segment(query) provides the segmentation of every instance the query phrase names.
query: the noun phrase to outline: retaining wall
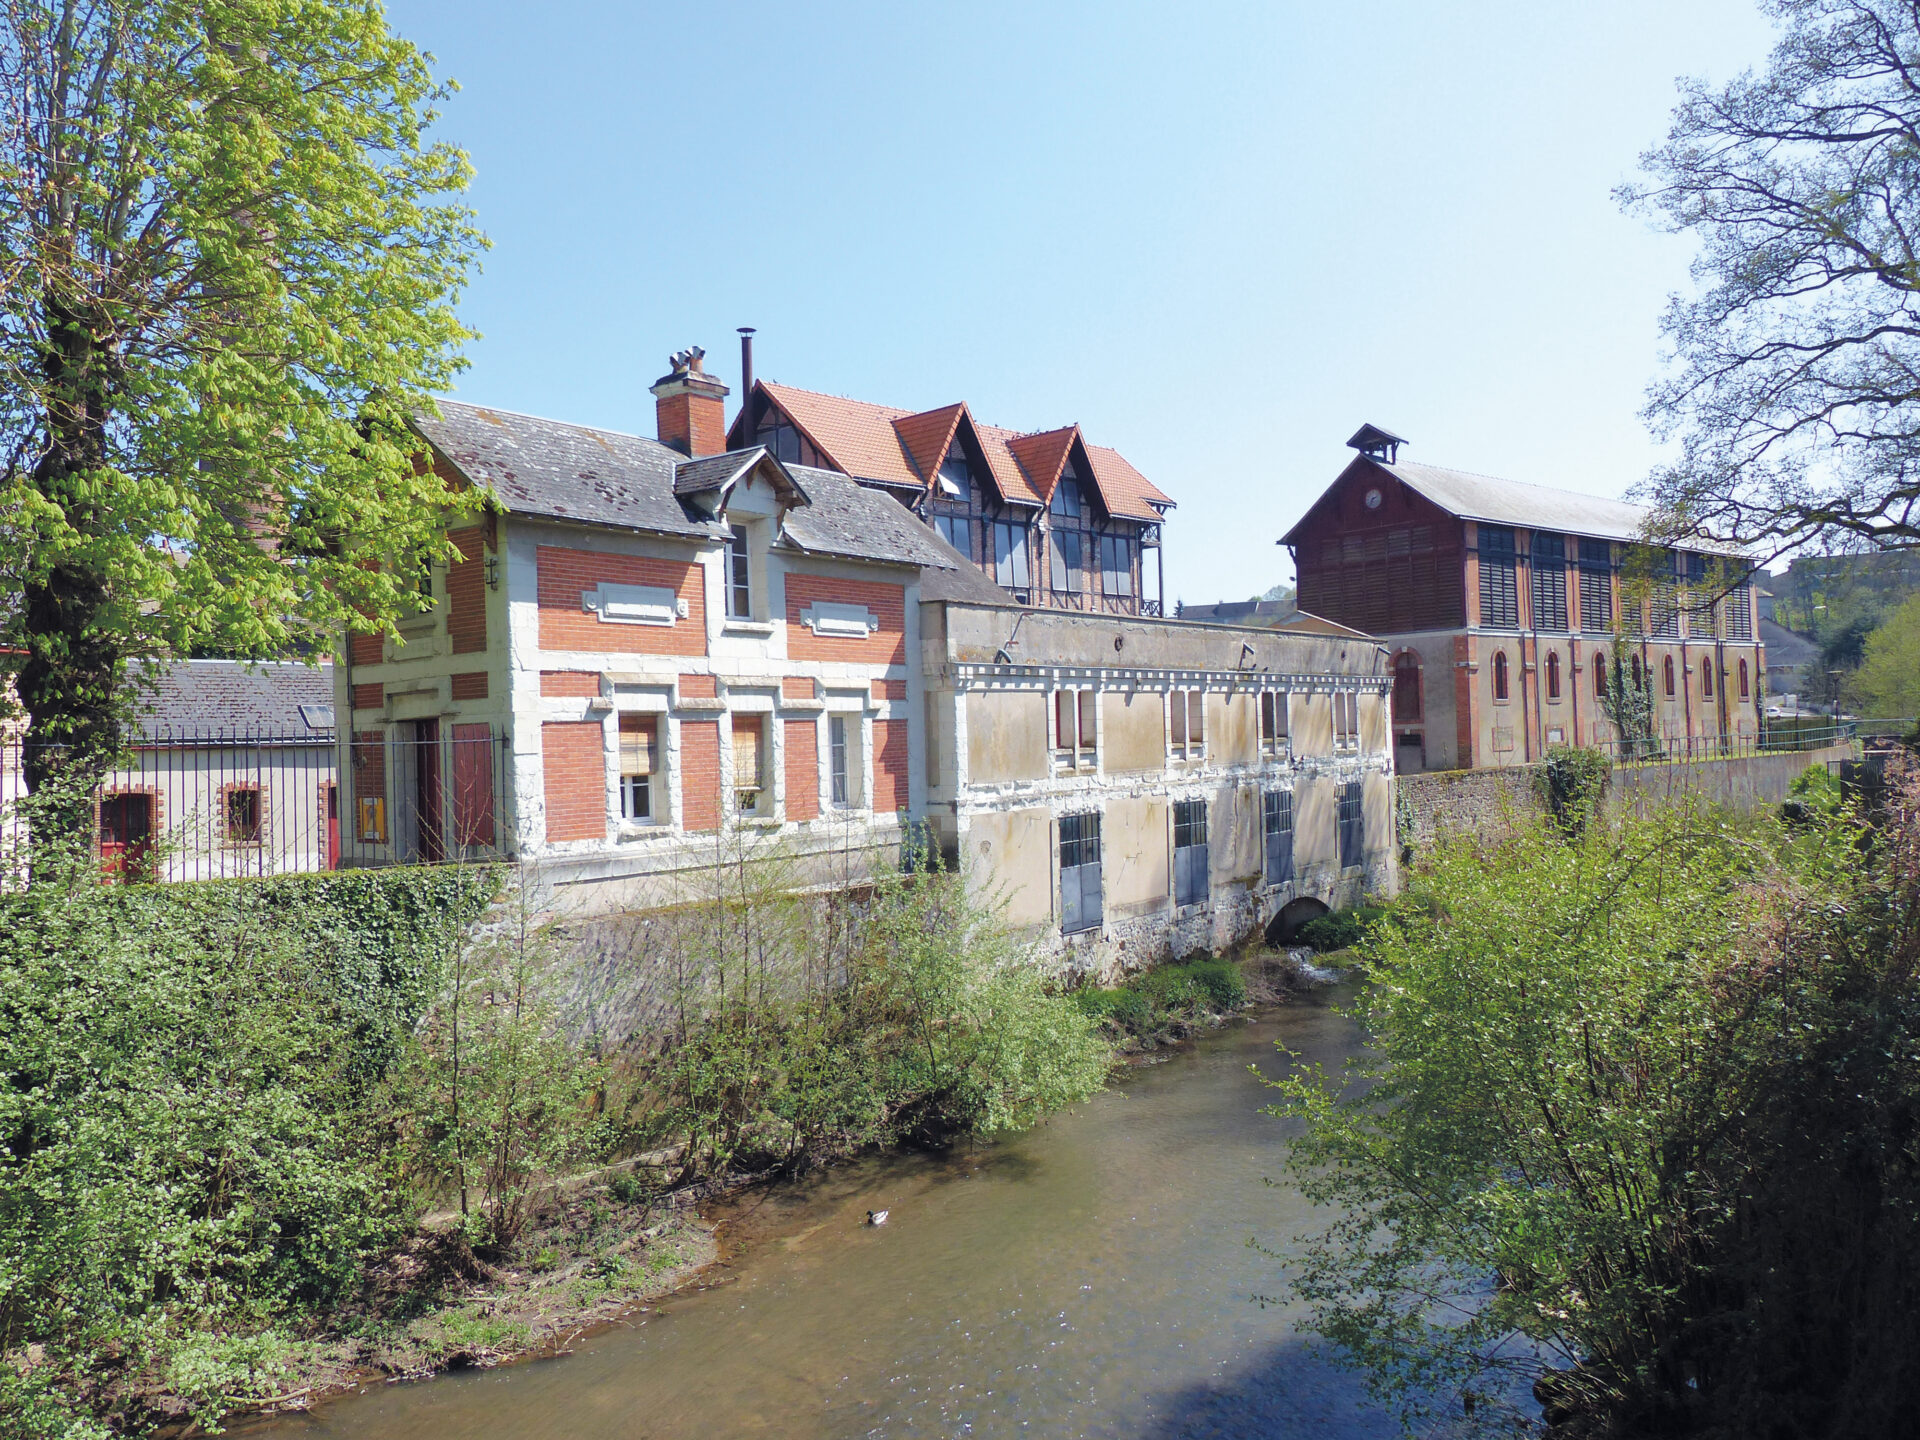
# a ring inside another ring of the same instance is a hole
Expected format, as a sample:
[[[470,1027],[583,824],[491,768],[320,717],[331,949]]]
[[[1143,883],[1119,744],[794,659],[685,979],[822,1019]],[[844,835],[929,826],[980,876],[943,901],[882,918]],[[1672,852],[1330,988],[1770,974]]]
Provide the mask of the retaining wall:
[[[1604,804],[1611,809],[1625,807],[1640,813],[1683,797],[1695,797],[1743,814],[1780,803],[1788,796],[1790,784],[1812,764],[1852,759],[1855,751],[1849,743],[1816,750],[1770,753],[1725,759],[1637,765],[1616,768],[1609,777]],[[1422,849],[1449,835],[1471,835],[1495,840],[1509,834],[1516,825],[1544,814],[1537,778],[1540,766],[1403,775],[1396,779],[1401,838]]]

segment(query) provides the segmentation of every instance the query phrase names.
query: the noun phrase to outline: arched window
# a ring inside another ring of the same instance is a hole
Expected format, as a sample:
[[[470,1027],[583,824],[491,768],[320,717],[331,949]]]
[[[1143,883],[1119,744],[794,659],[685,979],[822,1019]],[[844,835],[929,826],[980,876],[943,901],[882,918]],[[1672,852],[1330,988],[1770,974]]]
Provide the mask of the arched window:
[[[1676,693],[1676,675],[1673,657],[1670,655],[1663,658],[1663,685],[1665,695],[1670,698],[1674,697]]]
[[[1750,697],[1750,688],[1748,662],[1743,658],[1738,663],[1739,698],[1744,701]]]
[[[1412,651],[1404,651],[1395,658],[1392,699],[1392,718],[1395,723],[1418,723],[1422,718],[1421,664],[1418,654]]]
[[[1561,684],[1560,659],[1557,651],[1548,653],[1546,663],[1546,679],[1547,699],[1552,700],[1561,699]]]
[[[1714,673],[1715,667],[1713,659],[1710,655],[1703,662],[1701,667],[1703,694],[1706,698],[1713,698],[1715,685]]]
[[[1593,659],[1593,689],[1596,700],[1604,701],[1607,693],[1606,664],[1606,656],[1604,650],[1596,650]]]
[[[1495,700],[1504,701],[1509,699],[1509,684],[1508,661],[1504,651],[1497,651],[1493,658],[1493,696]]]

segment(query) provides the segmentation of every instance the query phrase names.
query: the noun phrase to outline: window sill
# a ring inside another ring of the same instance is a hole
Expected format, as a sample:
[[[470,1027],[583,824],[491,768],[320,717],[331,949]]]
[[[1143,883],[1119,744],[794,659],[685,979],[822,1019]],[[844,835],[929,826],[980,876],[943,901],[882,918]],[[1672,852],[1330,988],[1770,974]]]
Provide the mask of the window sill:
[[[775,623],[770,621],[761,621],[733,618],[729,618],[723,622],[722,635],[743,635],[759,637],[771,637],[775,631]]]

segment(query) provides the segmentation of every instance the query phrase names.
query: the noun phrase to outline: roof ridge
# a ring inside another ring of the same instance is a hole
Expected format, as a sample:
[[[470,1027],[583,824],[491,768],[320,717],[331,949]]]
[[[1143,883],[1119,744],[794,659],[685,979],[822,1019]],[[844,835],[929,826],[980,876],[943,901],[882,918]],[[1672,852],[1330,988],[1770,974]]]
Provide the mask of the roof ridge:
[[[454,405],[476,412],[487,411],[522,419],[624,439],[645,441],[671,451],[672,447],[657,439],[632,432],[621,431],[512,409],[497,405],[484,405],[434,396],[435,405]]]
[[[1517,480],[1449,465],[1442,465],[1419,461],[1397,461],[1390,464],[1380,461],[1388,470],[1409,466],[1442,471],[1500,484],[1518,486],[1558,494],[1569,494],[1643,510],[1647,508],[1635,502],[1574,489],[1566,486],[1547,485],[1540,482]]]

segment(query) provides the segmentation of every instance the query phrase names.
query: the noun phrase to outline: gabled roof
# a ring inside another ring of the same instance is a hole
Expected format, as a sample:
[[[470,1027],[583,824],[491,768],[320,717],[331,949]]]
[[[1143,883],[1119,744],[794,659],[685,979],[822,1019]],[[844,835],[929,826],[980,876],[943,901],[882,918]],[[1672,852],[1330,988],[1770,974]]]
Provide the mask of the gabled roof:
[[[736,483],[760,468],[769,472],[769,481],[789,506],[806,506],[811,501],[788,469],[766,447],[754,447],[748,450],[727,452],[692,460],[682,460],[675,469],[675,494],[683,499],[704,496],[716,496],[720,505]]]
[[[693,498],[733,481],[755,465],[773,465],[806,502],[786,514],[782,534],[798,548],[811,553],[936,568],[952,563],[922,537],[926,530],[897,501],[863,488],[839,473],[780,464],[761,447],[691,460],[655,440],[441,400],[439,417],[416,417],[415,428],[467,481],[491,492],[509,513],[707,540],[725,535],[724,524],[705,515]]]
[[[1054,490],[1078,432],[1077,427],[1069,426],[1052,431],[1021,435],[1007,442],[1008,448],[1025,473],[1029,486],[1044,504],[1051,502]]]
[[[772,399],[817,450],[846,473],[865,482],[922,489],[929,484],[963,416],[979,441],[992,483],[1009,504],[1044,506],[1069,445],[1079,436],[1077,427],[1029,434],[980,423],[962,403],[917,413],[768,382],[757,381],[755,389]],[[1087,447],[1095,484],[1113,514],[1152,523],[1174,503],[1113,451]]]
[[[1642,542],[1649,511],[1640,505],[1579,492],[1410,462],[1388,463],[1363,456],[1355,458],[1278,543],[1291,545],[1327,497],[1360,467],[1391,476],[1436,506],[1461,519],[1632,543]],[[1674,548],[1719,553],[1737,553],[1716,542],[1675,542]]]
[[[892,425],[913,468],[921,480],[931,483],[934,473],[946,455],[958,428],[965,406],[958,403],[894,420]]]
[[[202,660],[155,660],[139,664],[139,677],[146,690],[143,712],[136,719],[140,741],[151,743],[185,739],[256,738],[329,740],[334,724],[334,682],[331,662]]]

